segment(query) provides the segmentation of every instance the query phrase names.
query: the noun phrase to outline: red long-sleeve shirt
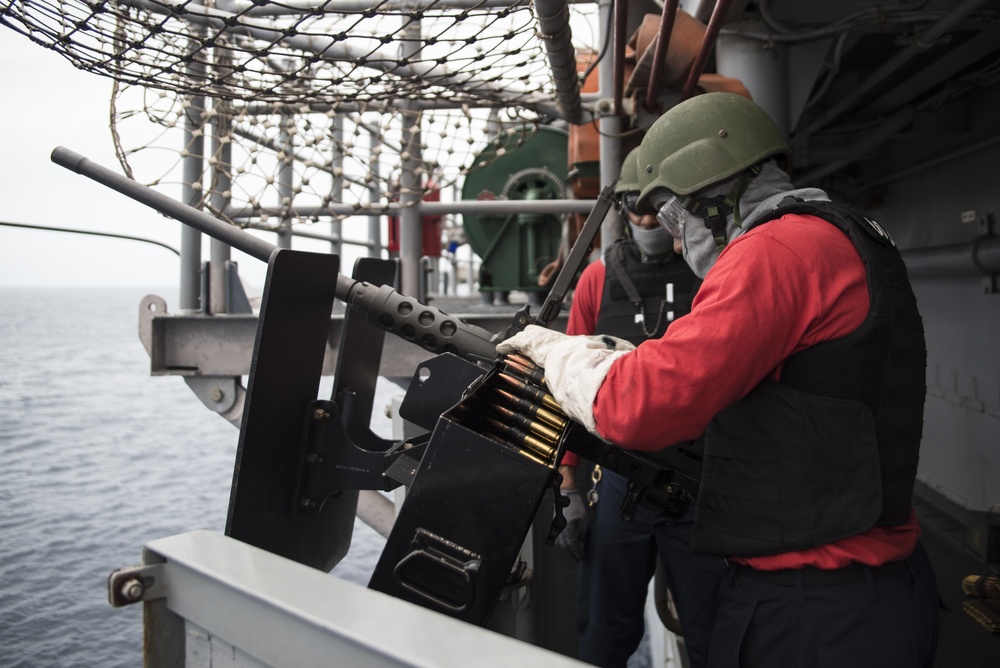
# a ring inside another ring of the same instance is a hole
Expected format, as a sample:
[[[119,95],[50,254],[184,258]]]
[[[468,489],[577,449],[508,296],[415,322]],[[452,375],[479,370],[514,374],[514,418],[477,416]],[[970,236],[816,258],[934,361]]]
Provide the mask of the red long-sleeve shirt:
[[[779,379],[783,362],[791,355],[815,344],[847,335],[862,323],[870,306],[864,267],[850,240],[838,228],[813,216],[787,215],[741,235],[727,246],[697,293],[691,313],[674,322],[662,338],[648,341],[613,364],[594,401],[594,415],[599,433],[609,441],[634,450],[660,450],[664,444],[691,440],[701,435],[714,415],[752,390],[763,378]],[[876,527],[865,533],[808,550],[742,560],[762,570],[808,566],[838,568],[854,562],[876,565],[909,556],[921,531],[912,512],[908,523],[894,527]]]
[[[601,305],[606,274],[606,266],[602,260],[591,263],[584,268],[574,290],[567,323],[566,334],[571,335],[590,335],[595,333]],[[566,451],[561,461],[561,465],[568,466],[578,466],[579,458],[575,453]]]
[[[601,304],[606,273],[606,266],[603,261],[592,262],[585,267],[578,280],[575,288],[567,322],[566,333],[570,335],[589,335],[595,333]]]

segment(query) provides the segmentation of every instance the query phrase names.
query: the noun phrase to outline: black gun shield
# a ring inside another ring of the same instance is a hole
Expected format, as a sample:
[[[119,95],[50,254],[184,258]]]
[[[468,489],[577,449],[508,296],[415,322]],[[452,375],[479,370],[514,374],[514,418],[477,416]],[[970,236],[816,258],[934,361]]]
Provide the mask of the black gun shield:
[[[347,491],[326,503],[318,514],[301,514],[293,506],[294,487],[307,406],[317,398],[340,263],[338,256],[281,249],[271,256],[262,300],[235,465],[226,530],[228,536],[313,567],[330,571],[349,549],[357,502],[357,491]]]

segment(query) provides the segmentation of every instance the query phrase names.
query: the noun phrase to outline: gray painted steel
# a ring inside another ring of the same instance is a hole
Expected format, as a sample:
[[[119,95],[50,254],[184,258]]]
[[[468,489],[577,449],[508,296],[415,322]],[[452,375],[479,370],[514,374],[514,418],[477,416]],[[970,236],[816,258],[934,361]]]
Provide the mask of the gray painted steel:
[[[161,564],[165,596],[147,601],[147,636],[157,638],[157,655],[146,654],[152,665],[215,665],[209,656],[226,657],[226,665],[288,668],[339,665],[355,668],[428,666],[460,668],[501,665],[564,668],[585,665],[561,655],[447,617],[370,590],[212,532],[196,531],[152,541],[144,547],[144,564]],[[183,651],[184,664],[174,663]]]

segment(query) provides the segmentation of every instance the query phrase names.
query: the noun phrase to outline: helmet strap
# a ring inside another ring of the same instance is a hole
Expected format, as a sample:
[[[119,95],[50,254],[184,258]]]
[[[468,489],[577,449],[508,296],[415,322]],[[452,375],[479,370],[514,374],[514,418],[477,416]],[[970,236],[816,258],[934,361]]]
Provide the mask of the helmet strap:
[[[716,245],[720,252],[728,243],[726,231],[728,214],[733,212],[735,225],[740,229],[742,220],[739,208],[739,201],[752,180],[761,173],[764,163],[758,163],[743,172],[728,194],[709,198],[697,198],[690,196],[685,197],[681,202],[682,206],[691,213],[703,219],[706,227],[711,231]]]

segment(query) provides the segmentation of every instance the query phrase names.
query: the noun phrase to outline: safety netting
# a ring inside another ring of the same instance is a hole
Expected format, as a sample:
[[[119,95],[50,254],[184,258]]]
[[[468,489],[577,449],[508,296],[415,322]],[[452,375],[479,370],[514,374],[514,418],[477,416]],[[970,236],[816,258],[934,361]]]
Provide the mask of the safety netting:
[[[527,139],[539,124],[551,120],[556,90],[532,3],[521,0],[307,0],[276,2],[268,0],[0,0],[0,23],[65,56],[75,67],[114,79],[110,110],[113,139],[123,170],[138,181],[155,186],[188,185],[200,206],[241,225],[269,227],[347,216],[341,203],[377,211],[416,189],[421,193],[459,183],[489,139],[502,134]],[[588,26],[596,5],[570,4],[575,26]],[[595,53],[596,33],[576,29],[582,52]]]

